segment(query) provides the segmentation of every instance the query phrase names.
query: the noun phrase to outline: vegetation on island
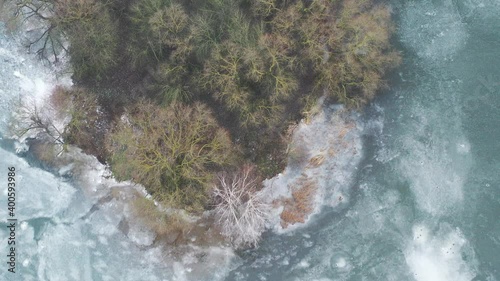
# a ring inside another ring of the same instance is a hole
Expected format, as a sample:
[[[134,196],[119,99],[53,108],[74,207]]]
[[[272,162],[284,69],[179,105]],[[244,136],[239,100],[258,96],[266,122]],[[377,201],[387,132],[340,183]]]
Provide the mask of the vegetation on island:
[[[261,234],[265,229],[265,224],[269,217],[270,206],[265,201],[262,194],[257,191],[260,189],[261,182],[259,177],[256,173],[255,167],[248,165],[244,165],[239,170],[230,172],[226,171],[218,173],[217,177],[219,185],[214,189],[213,196],[213,200],[215,204],[215,212],[218,218],[218,223],[221,228],[221,234],[230,238],[232,243],[237,247],[254,246],[259,242]]]
[[[57,0],[24,0],[18,2],[18,12],[26,17],[36,17],[45,24],[38,39],[31,43],[41,57],[51,61],[58,61],[63,51],[69,54],[76,89],[65,90],[73,101],[72,119],[64,133],[64,141],[80,146],[111,166],[113,172],[118,179],[130,179],[143,184],[153,197],[167,205],[199,212],[224,199],[223,193],[244,184],[221,180],[221,175],[231,171],[240,176],[250,163],[256,166],[251,177],[270,177],[281,171],[286,164],[289,127],[309,115],[318,98],[326,96],[329,101],[343,103],[350,107],[359,107],[369,102],[384,85],[383,76],[391,69],[399,64],[400,56],[390,45],[393,29],[389,7],[376,0]],[[245,190],[242,205],[252,197]],[[218,196],[210,196],[215,184]]]
[[[199,211],[203,211],[215,173],[219,170],[234,163],[239,153],[231,142],[228,132],[219,126],[208,108],[204,105],[197,102],[191,105],[185,105],[178,103],[173,103],[165,108],[156,105],[148,101],[136,103],[125,119],[119,122],[108,140],[109,161],[117,180],[126,180],[130,179],[147,187],[149,192],[157,199],[173,207]]]

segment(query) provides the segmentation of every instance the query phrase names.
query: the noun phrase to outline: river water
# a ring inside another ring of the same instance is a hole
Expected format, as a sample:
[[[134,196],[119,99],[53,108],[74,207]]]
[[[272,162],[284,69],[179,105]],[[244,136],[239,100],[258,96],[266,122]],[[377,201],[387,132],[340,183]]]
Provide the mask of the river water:
[[[422,0],[418,1],[392,2],[397,28],[395,43],[403,54],[403,64],[390,78],[390,87],[371,104],[360,118],[363,145],[361,162],[352,171],[354,180],[349,188],[349,202],[340,208],[324,206],[306,226],[281,234],[267,232],[258,249],[233,253],[227,249],[217,248],[167,263],[162,261],[168,260],[157,247],[140,247],[117,229],[123,209],[112,201],[89,213],[98,197],[89,196],[64,175],[43,170],[38,163],[19,150],[19,145],[7,138],[0,140],[0,175],[5,187],[7,166],[16,166],[19,184],[16,237],[18,241],[16,274],[7,273],[7,212],[6,191],[0,199],[0,265],[0,279],[5,280],[269,280],[316,280],[320,281],[339,280],[500,281],[500,2],[496,0]],[[7,35],[4,29],[0,29],[0,131],[5,132],[12,106],[20,95],[44,91],[56,82],[53,75],[20,47],[19,41]],[[196,274],[189,274],[194,268],[193,260],[203,264]],[[104,185],[99,179],[88,180],[88,185]]]

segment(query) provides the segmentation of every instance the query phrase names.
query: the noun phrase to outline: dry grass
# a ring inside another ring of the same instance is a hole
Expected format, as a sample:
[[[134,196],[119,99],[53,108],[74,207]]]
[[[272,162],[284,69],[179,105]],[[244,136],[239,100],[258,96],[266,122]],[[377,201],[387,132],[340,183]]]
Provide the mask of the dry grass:
[[[61,147],[51,142],[45,141],[35,141],[30,144],[30,150],[37,159],[41,162],[47,167],[51,168],[67,164],[64,160],[61,164],[62,160],[57,158],[57,155],[62,151]]]
[[[134,215],[140,218],[143,223],[149,228],[155,232],[159,236],[176,235],[179,237],[188,232],[189,232],[191,226],[180,217],[180,215],[174,214],[167,214],[164,212],[160,211],[156,205],[154,205],[153,201],[143,197],[139,197],[134,199],[131,204]]]
[[[347,124],[341,129],[339,133],[339,137],[340,139],[344,139],[348,132],[349,133],[355,126],[355,124],[353,123],[349,123]]]
[[[309,160],[309,167],[315,168],[319,166],[324,162],[325,158],[325,156],[321,154],[319,154],[313,157]]]
[[[63,110],[67,109],[71,102],[71,96],[69,93],[69,91],[60,86],[57,86],[52,92],[50,96],[49,97],[49,101],[52,106],[57,109]]]
[[[313,179],[307,177],[304,173],[301,178],[298,179],[296,185],[292,187],[292,198],[288,198],[283,200],[284,208],[280,216],[281,220],[281,226],[285,228],[296,223],[304,223],[306,219],[314,209],[313,203],[314,199],[317,189],[317,182]]]

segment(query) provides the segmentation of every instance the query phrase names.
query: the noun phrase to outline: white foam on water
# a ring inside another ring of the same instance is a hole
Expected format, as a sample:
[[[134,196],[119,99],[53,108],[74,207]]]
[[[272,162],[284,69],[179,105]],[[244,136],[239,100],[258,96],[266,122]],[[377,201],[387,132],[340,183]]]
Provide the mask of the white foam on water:
[[[306,268],[310,267],[310,264],[307,259],[304,259],[300,261],[297,265],[298,268]]]
[[[465,180],[464,175],[453,169],[449,159],[437,151],[425,151],[421,144],[409,141],[414,147],[415,152],[411,160],[403,159],[401,166],[402,171],[410,180],[411,189],[420,208],[425,211],[432,214],[437,215],[448,213],[460,207],[464,199],[463,191],[463,187]]]
[[[497,18],[500,11],[500,2],[493,0],[464,0],[459,2],[459,9],[461,13],[466,19],[471,20],[480,20],[485,21],[494,22],[496,20],[490,21]],[[497,31],[492,28],[491,31]]]
[[[463,154],[465,155],[470,153],[471,146],[468,140],[464,139],[463,140],[459,140],[456,144],[456,149],[459,154]]]
[[[201,247],[193,245],[189,245],[183,249],[186,249],[185,254],[179,258],[175,258],[168,263],[172,265],[173,278],[172,281],[186,281],[195,280],[212,281],[224,280],[229,272],[239,264],[241,263],[241,259],[237,258],[232,249],[228,247]]]
[[[474,255],[466,239],[458,228],[454,229],[447,225],[442,225],[437,233],[432,233],[424,224],[413,226],[413,239],[409,244],[409,246],[405,253],[406,261],[416,281],[471,281],[476,275],[476,271],[473,260],[464,260],[464,255],[471,259]]]
[[[408,218],[411,214],[407,207],[402,204],[402,197],[400,191],[395,189],[388,189],[370,179],[360,187],[361,198],[353,202],[345,213],[337,215],[335,220],[331,220],[329,225],[322,228],[316,234],[315,245],[306,256],[310,265],[305,272],[296,267],[291,275],[298,276],[297,280],[319,280],[323,278],[334,280],[392,280],[396,281],[409,280],[405,262],[400,250],[406,248],[405,230],[409,227]]]

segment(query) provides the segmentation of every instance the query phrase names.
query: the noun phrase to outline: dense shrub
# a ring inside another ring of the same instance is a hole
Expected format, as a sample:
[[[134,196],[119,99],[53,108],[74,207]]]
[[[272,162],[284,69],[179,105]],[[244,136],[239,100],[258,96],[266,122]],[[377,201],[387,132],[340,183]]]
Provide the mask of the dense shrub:
[[[236,152],[226,131],[218,126],[209,109],[201,103],[195,103],[189,106],[174,103],[164,109],[149,102],[140,102],[134,106],[118,125],[108,140],[108,149],[111,154],[111,161],[112,169],[117,178],[121,180],[131,179],[144,185],[153,196],[160,201],[175,207],[182,207],[192,210],[202,210],[206,203],[209,186],[213,179],[214,171],[232,163],[236,156]]]
[[[67,35],[71,43],[69,50],[70,58],[74,73],[74,77],[78,80],[103,80],[107,76],[111,75],[110,71],[119,64],[118,52],[117,54],[119,41],[118,36],[118,24],[106,10],[98,7],[99,12],[87,19],[78,21],[67,28]]]
[[[316,195],[317,187],[317,182],[313,179],[306,177],[308,176],[303,175],[293,184],[295,185],[289,187],[292,191],[292,197],[285,199],[283,203],[284,207],[280,215],[281,221],[281,226],[284,228],[297,223],[304,223],[305,221],[310,215],[313,210],[314,206],[314,199]]]

